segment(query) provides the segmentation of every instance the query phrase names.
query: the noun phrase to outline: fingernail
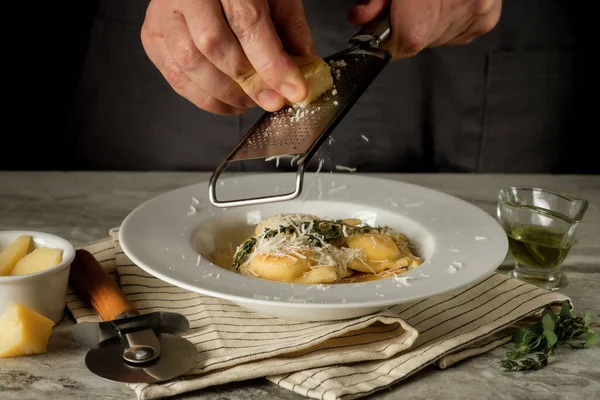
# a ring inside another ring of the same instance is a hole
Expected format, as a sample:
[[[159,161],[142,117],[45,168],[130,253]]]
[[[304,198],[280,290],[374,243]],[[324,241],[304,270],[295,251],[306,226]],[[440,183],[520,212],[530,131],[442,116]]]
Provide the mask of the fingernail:
[[[291,101],[296,101],[297,93],[297,89],[295,85],[289,83],[285,83],[280,86],[280,90],[283,95]]]
[[[257,97],[259,102],[264,109],[270,109],[277,108],[280,102],[281,97],[279,95],[276,91],[270,89],[266,89],[259,93]]]

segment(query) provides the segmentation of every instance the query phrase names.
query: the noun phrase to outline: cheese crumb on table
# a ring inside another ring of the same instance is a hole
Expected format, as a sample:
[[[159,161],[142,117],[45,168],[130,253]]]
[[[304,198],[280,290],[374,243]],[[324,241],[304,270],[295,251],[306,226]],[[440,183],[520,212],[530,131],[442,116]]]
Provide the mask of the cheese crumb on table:
[[[21,304],[12,302],[0,316],[0,358],[9,357],[13,357],[45,353],[50,336],[54,325],[53,321],[37,312],[26,307]]]

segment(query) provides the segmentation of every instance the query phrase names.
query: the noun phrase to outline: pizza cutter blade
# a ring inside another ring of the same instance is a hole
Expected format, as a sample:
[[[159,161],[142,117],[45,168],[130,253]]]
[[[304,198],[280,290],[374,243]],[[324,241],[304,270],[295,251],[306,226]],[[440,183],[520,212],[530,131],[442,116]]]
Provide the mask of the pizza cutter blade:
[[[189,330],[189,321],[182,315],[176,313],[158,312],[141,315],[105,271],[92,254],[79,248],[71,267],[70,278],[70,285],[76,289],[84,299],[89,300],[104,322],[83,322],[74,326],[72,334],[76,341],[84,345],[93,346],[86,355],[85,364],[91,372],[107,380],[129,383],[152,383],[170,380],[188,372],[196,363],[198,352],[194,344],[180,336]]]
[[[196,362],[197,354],[196,346],[181,337],[169,334],[161,334],[158,338],[161,354],[155,361],[148,363],[133,364],[123,359],[123,347],[121,341],[115,338],[102,343],[100,347],[90,349],[85,358],[85,363],[89,370],[99,376],[108,380],[129,383],[154,383],[169,380],[179,376],[190,370]]]

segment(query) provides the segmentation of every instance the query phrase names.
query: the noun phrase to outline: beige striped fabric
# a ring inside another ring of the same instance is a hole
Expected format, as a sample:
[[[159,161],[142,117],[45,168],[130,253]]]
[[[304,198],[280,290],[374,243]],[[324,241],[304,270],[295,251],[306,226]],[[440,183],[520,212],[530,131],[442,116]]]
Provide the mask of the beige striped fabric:
[[[118,246],[118,229],[112,229],[109,238],[85,246],[117,281],[127,297],[142,313],[165,311],[182,313],[190,320],[191,329],[185,337],[197,346],[199,353],[197,362],[192,371],[174,380],[158,384],[129,384],[139,399],[157,399],[230,382],[264,377],[272,382],[309,398],[331,400],[359,398],[390,387],[431,364],[443,369],[459,361],[488,351],[509,341],[516,324],[534,316],[548,306],[557,306],[570,299],[561,294],[544,291],[526,283],[495,274],[476,284],[462,290],[407,304],[397,305],[377,314],[346,321],[316,322],[288,321],[255,313],[224,300],[205,296],[176,287],[151,276],[132,263]],[[94,311],[69,288],[67,307],[77,322],[101,320]]]

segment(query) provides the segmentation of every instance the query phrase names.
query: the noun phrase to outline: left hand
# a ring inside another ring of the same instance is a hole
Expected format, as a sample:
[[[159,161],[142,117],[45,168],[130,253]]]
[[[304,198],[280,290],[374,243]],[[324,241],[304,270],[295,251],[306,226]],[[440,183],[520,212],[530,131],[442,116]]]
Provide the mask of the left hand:
[[[502,4],[502,0],[365,0],[351,10],[347,16],[351,23],[361,26],[374,19],[389,7],[392,36],[384,47],[392,53],[393,59],[414,56],[426,48],[448,45],[464,45],[489,32],[497,25],[500,17]]]

